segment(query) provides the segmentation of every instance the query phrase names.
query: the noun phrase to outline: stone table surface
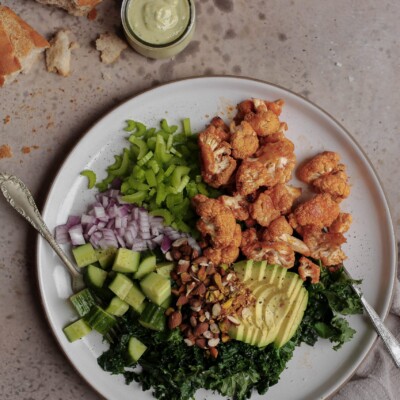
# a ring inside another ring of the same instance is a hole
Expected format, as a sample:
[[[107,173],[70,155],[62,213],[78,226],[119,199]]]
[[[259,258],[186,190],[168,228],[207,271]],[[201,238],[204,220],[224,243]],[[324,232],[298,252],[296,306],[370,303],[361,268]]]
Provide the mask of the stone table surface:
[[[169,81],[192,76],[213,75],[231,75],[252,77],[283,86],[313,101],[331,114],[352,133],[372,162],[388,196],[397,235],[400,227],[399,155],[400,105],[400,7],[397,0],[337,0],[328,2],[317,0],[197,0],[197,27],[193,40],[186,50],[172,59],[156,61],[144,58],[128,48],[114,65],[101,64],[94,42],[100,32],[110,31],[121,33],[120,1],[105,0],[98,6],[96,20],[70,16],[62,10],[42,5],[30,0],[3,0],[3,5],[9,6],[48,39],[60,28],[70,28],[80,47],[72,52],[72,74],[67,79],[46,71],[43,57],[38,61],[29,74],[20,76],[16,82],[0,89],[0,145],[10,145],[13,157],[0,159],[0,169],[16,175],[26,182],[41,207],[55,173],[70,150],[88,128],[106,112],[141,91]],[[0,399],[35,399],[92,400],[100,398],[80,377],[66,360],[55,341],[43,314],[35,281],[35,232],[0,199],[0,355]]]

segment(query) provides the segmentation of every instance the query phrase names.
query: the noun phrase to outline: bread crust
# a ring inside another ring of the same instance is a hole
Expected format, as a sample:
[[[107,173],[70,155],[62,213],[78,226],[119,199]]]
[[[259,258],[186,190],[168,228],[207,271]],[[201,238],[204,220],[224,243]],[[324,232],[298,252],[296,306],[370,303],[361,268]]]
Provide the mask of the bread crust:
[[[29,68],[31,63],[27,66],[25,62],[33,53],[39,53],[49,46],[48,41],[17,15],[8,7],[0,5],[0,86],[3,86],[10,77],[14,76],[26,68]]]
[[[40,3],[47,5],[51,5],[65,9],[68,13],[77,16],[85,16],[98,4],[103,0],[35,0]]]

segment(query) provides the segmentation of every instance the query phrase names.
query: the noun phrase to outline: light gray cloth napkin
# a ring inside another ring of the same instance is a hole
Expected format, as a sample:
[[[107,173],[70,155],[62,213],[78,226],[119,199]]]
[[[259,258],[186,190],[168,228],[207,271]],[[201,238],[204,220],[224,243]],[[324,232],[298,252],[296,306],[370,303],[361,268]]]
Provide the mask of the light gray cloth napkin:
[[[396,400],[400,399],[400,370],[396,367],[384,345],[379,338],[370,353],[358,369],[351,379],[331,400]],[[400,342],[400,284],[397,279],[395,286],[394,297],[390,313],[386,319],[385,324]]]

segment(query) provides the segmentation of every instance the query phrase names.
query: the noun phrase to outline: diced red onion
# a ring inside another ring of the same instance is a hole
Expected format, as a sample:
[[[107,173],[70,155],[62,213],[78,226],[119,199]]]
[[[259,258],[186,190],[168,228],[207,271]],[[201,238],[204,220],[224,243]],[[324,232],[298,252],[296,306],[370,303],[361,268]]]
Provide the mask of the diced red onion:
[[[164,226],[162,217],[148,215],[147,211],[132,204],[123,203],[119,200],[121,195],[118,190],[112,189],[104,193],[96,195],[96,202],[89,207],[88,211],[81,216],[70,216],[66,224],[57,226],[55,232],[57,242],[61,244],[71,243],[77,245],[90,242],[94,248],[124,247],[139,251],[161,247],[162,252],[166,253],[171,247],[172,242],[182,237],[187,237],[190,245],[200,251],[200,248],[195,240],[187,234],[179,232],[171,227]]]

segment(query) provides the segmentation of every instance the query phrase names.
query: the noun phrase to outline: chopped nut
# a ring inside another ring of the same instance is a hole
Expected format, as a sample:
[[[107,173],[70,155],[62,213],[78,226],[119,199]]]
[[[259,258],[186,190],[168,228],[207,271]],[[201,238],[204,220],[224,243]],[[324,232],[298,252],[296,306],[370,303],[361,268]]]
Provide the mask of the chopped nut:
[[[209,326],[210,325],[206,322],[202,322],[195,327],[193,331],[194,335],[197,337],[201,336],[204,332],[208,330]]]
[[[209,349],[210,355],[212,358],[216,359],[218,356],[218,350],[214,347],[213,347]]]
[[[222,308],[221,307],[220,303],[215,303],[212,308],[212,314],[214,317],[218,317],[221,313]]]
[[[208,343],[208,347],[215,347],[219,344],[220,340],[219,338],[213,338],[209,340],[208,339],[207,345]]]
[[[185,338],[187,339],[184,339],[185,344],[190,347],[194,345],[194,342],[192,340]]]
[[[197,338],[195,342],[197,346],[203,349],[206,349],[207,348],[207,344],[206,339],[202,338],[198,339]]]
[[[227,317],[229,321],[233,324],[238,326],[239,324],[240,326],[240,321],[236,318],[232,316],[228,315],[230,316]]]
[[[178,307],[184,305],[188,303],[189,301],[188,297],[186,295],[182,294],[183,295],[180,295],[176,303],[176,307],[177,305]]]
[[[213,333],[217,334],[221,331],[220,330],[217,324],[216,323],[212,323],[211,325],[210,323],[210,331]]]
[[[197,325],[197,320],[195,316],[191,316],[189,322],[190,320],[190,323],[192,327],[196,327]]]
[[[174,329],[179,326],[182,322],[182,316],[181,312],[177,311],[175,311],[169,316],[168,323],[169,329]]]
[[[176,240],[172,243],[172,247],[176,248],[182,246],[182,245],[186,245],[188,243],[187,238],[181,238]]]
[[[175,311],[174,308],[170,307],[165,311],[165,315],[168,316],[170,315]]]

